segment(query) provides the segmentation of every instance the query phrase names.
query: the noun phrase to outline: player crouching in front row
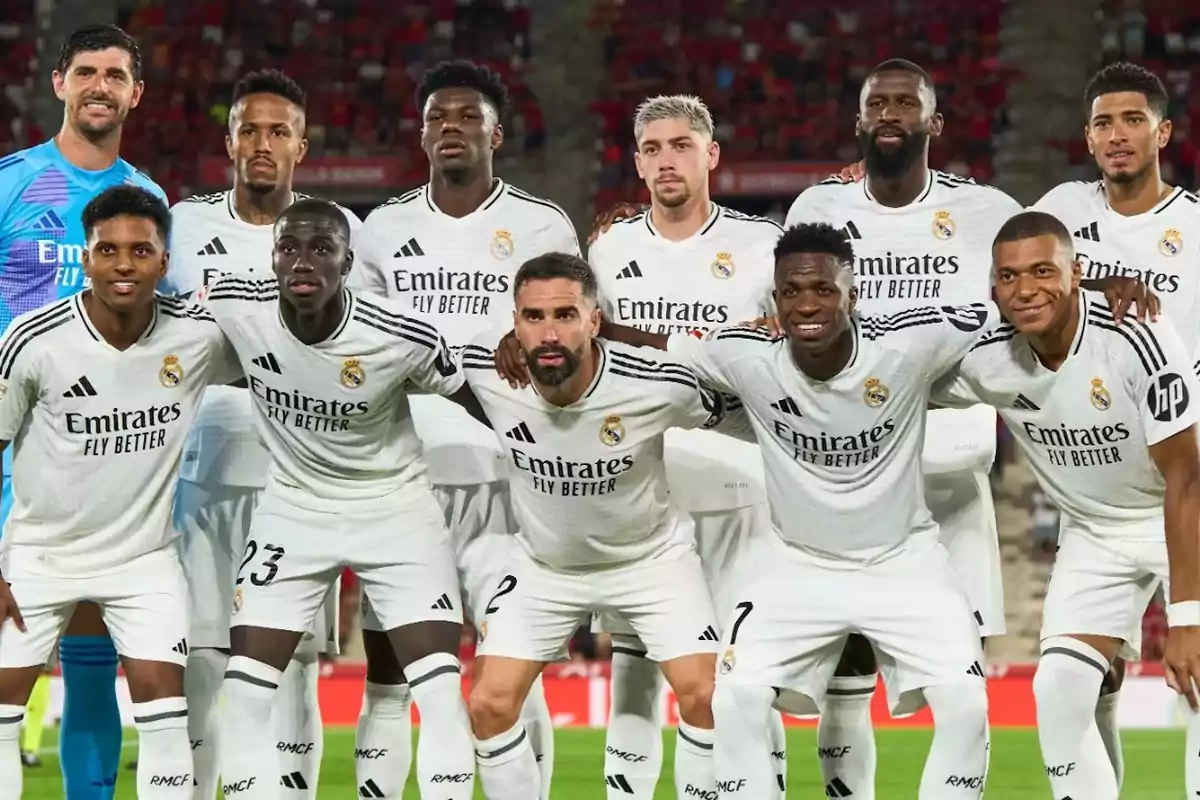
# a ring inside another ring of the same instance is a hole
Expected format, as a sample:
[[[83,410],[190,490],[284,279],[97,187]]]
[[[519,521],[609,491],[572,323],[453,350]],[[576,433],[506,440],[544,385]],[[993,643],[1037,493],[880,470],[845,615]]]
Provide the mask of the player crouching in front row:
[[[82,262],[92,289],[17,317],[0,340],[0,449],[14,442],[13,509],[5,528],[0,570],[0,783],[5,797],[19,797],[23,786],[18,740],[23,710],[33,686],[76,605],[84,600],[97,603],[124,664],[139,741],[137,796],[143,800],[191,799],[193,779],[183,678],[188,649],[188,593],[176,549],[170,509],[185,436],[206,385],[240,379],[242,371],[211,315],[154,293],[157,281],[166,273],[169,212],[162,202],[143,189],[120,185],[103,192],[88,204],[82,214],[87,243]]]

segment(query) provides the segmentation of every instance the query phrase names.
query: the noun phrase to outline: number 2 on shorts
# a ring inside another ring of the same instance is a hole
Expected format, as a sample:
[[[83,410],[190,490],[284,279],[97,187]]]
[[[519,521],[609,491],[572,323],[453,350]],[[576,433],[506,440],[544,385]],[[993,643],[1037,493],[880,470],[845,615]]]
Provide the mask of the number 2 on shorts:
[[[489,614],[497,612],[498,608],[495,604],[499,598],[513,591],[517,585],[517,580],[515,576],[511,575],[505,575],[500,582],[498,590],[492,597],[485,610],[485,614]]]

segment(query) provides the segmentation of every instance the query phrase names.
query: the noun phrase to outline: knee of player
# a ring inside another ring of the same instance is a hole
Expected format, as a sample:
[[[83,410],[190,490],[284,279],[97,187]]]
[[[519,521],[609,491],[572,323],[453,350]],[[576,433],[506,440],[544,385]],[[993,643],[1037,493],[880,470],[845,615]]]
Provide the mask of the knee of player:
[[[672,687],[675,692],[681,715],[687,720],[689,716],[710,716],[714,691],[714,678],[713,669],[692,671],[685,675],[674,675],[674,683]]]
[[[182,697],[184,693],[184,666],[166,662],[126,659],[124,667],[131,700],[136,703],[160,700],[166,698]]]
[[[495,681],[489,681],[485,677],[472,687],[468,701],[468,709],[473,731],[477,738],[492,738],[510,729],[517,723],[523,701],[514,688],[502,685]]]

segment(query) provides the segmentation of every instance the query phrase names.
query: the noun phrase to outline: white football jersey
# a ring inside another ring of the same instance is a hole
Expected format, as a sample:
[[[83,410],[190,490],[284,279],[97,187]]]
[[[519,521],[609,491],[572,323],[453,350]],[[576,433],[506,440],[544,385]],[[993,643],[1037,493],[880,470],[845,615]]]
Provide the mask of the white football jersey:
[[[921,451],[932,382],[964,356],[1000,318],[991,302],[958,307],[926,307],[883,317],[852,317],[855,348],[845,369],[826,382],[809,378],[795,365],[787,340],[772,340],[766,331],[743,328],[717,329],[704,340],[680,334],[670,336],[668,352],[713,388],[739,396],[748,412],[761,447],[773,524],[784,540],[814,554],[838,561],[861,563],[885,557],[913,533],[937,530],[924,501]]]
[[[589,260],[597,275],[604,315],[612,321],[659,333],[702,331],[749,321],[773,311],[774,248],[783,229],[770,219],[747,215],[713,204],[709,219],[697,234],[678,242],[664,238],[654,228],[649,211],[617,222],[589,248]],[[671,430],[667,435],[667,470],[673,495],[687,511],[712,511],[738,508],[766,500],[761,458],[757,446],[708,431]]]
[[[1004,192],[953,174],[930,170],[925,191],[910,205],[893,209],[877,202],[867,190],[867,182],[843,183],[837,180],[825,181],[802,192],[787,214],[787,224],[825,222],[843,231],[854,247],[858,310],[868,315],[889,314],[925,305],[954,305],[981,302],[990,299],[993,239],[1004,222],[1024,209]],[[923,453],[927,473],[988,470],[995,457],[996,412],[981,406],[969,410],[934,410],[929,425],[940,433],[926,441]]]
[[[0,438],[13,446],[13,506],[4,528],[3,543],[7,553],[28,552],[53,573],[100,572],[118,567],[170,543],[177,536],[171,523],[171,510],[186,434],[207,384],[232,382],[242,376],[237,360],[211,315],[174,298],[157,296],[154,319],[137,343],[122,351],[111,346],[92,326],[79,294],[17,317],[0,338]]]
[[[513,277],[526,260],[550,252],[580,253],[575,230],[561,207],[495,179],[492,192],[476,211],[461,218],[445,215],[433,201],[428,184],[394,198],[370,213],[365,221],[358,254],[369,289],[392,299],[435,324],[452,347],[464,346],[486,331],[493,335],[493,347],[513,325]],[[469,485],[500,480],[506,475],[504,452],[496,446],[495,437],[459,406],[440,397],[415,396],[411,399],[414,418],[428,461],[431,480],[436,484]]]
[[[935,401],[978,398],[995,406],[1033,469],[1045,493],[1081,528],[1099,536],[1146,540],[1163,538],[1164,481],[1149,453],[1149,447],[1200,421],[1200,383],[1194,374],[1190,354],[1166,316],[1148,326],[1128,316],[1117,326],[1105,298],[1098,293],[1080,292],[1080,324],[1069,356],[1056,372],[1042,366],[1025,337],[1006,324],[974,347],[955,372],[940,382]]]
[[[697,428],[719,424],[724,410],[723,398],[700,384],[693,373],[667,359],[665,354],[599,340],[600,362],[593,384],[578,402],[562,408],[543,399],[533,386],[514,390],[495,373],[491,337],[483,337],[464,348],[461,357],[468,384],[485,410],[509,462],[512,503],[519,527],[518,540],[534,559],[559,570],[584,571],[631,562],[696,547],[691,516],[681,513],[670,497],[663,463],[664,432],[673,427]]]
[[[452,394],[463,385],[462,373],[435,327],[400,311],[398,305],[388,299],[346,291],[344,320],[328,339],[310,346],[298,341],[281,320],[277,280],[252,280],[225,275],[210,290],[203,301],[230,340],[244,368],[254,404],[256,427],[272,458],[267,487],[283,491],[296,502],[314,504],[318,509],[353,501],[377,502],[415,480],[424,480],[425,467],[410,416],[405,383],[429,392]]]
[[[1200,272],[1195,268],[1200,261],[1200,197],[1179,187],[1149,211],[1131,217],[1120,214],[1109,208],[1102,181],[1080,182],[1062,183],[1047,193],[1031,208],[1054,215],[1072,231],[1077,256],[1087,279],[1099,279],[1112,276],[1140,277],[1160,299],[1164,311],[1172,318],[1189,353],[1198,353],[1200,348]]]
[[[273,225],[255,225],[242,220],[235,211],[233,190],[190,197],[172,206],[171,261],[162,291],[181,295],[190,294],[213,284],[220,276],[228,274],[256,279],[273,277]],[[216,385],[206,392],[186,447],[180,476],[189,481],[251,487],[263,487],[270,460],[254,429],[251,401],[245,389]],[[352,211],[342,208],[352,231],[352,247],[362,223]],[[356,265],[347,280],[347,285],[361,284],[361,275]],[[294,193],[292,199],[307,199],[306,195]]]

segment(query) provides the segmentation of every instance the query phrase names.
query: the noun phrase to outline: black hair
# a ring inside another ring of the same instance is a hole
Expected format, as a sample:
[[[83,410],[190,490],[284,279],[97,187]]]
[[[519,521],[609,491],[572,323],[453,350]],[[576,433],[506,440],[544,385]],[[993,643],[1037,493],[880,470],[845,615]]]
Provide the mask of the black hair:
[[[151,220],[155,225],[165,248],[168,244],[171,225],[171,217],[168,207],[160,198],[143,188],[126,184],[109,187],[93,198],[82,211],[82,222],[85,234],[88,239],[97,225],[108,220],[121,216],[129,216]]]
[[[1067,227],[1056,216],[1040,211],[1023,211],[1008,219],[1001,227],[994,238],[993,247],[999,244],[1019,241],[1052,234],[1066,247],[1073,250],[1073,240]]]
[[[234,86],[231,102],[231,106],[249,94],[271,94],[281,97],[297,106],[303,111],[306,107],[306,93],[295,81],[277,69],[264,69],[244,74]]]
[[[1169,103],[1169,96],[1161,80],[1152,72],[1140,66],[1127,62],[1117,62],[1101,68],[1089,81],[1084,91],[1085,117],[1090,121],[1092,105],[1095,99],[1102,95],[1123,92],[1134,92],[1142,94],[1151,110],[1161,121],[1167,118]]]
[[[928,90],[936,95],[936,86],[932,77],[925,69],[910,60],[899,58],[892,58],[884,61],[872,68],[864,79],[864,83],[879,74],[885,72],[906,72],[919,78]]]
[[[514,296],[528,282],[563,278],[580,283],[585,297],[594,302],[598,296],[598,283],[595,273],[587,261],[575,255],[558,252],[550,252],[532,258],[520,266],[514,279]]]
[[[140,50],[135,39],[119,27],[109,24],[83,26],[73,31],[62,45],[55,70],[60,74],[66,75],[74,57],[83,52],[95,52],[113,48],[125,50],[130,56],[132,76],[135,81],[141,80],[142,66]]]
[[[434,92],[448,88],[469,88],[478,91],[487,102],[494,106],[498,119],[502,119],[508,105],[509,99],[508,91],[499,75],[487,67],[468,60],[452,60],[440,62],[424,73],[415,94],[415,99],[418,111],[423,114],[426,101]]]
[[[784,257],[793,254],[825,254],[834,256],[846,269],[852,269],[854,261],[853,246],[844,232],[826,223],[803,223],[787,228],[776,244],[774,251],[776,264]]]
[[[287,218],[298,215],[324,216],[336,222],[343,236],[349,241],[351,236],[350,224],[343,210],[337,205],[331,202],[316,198],[307,197],[298,199],[282,212],[276,224],[280,224]]]

